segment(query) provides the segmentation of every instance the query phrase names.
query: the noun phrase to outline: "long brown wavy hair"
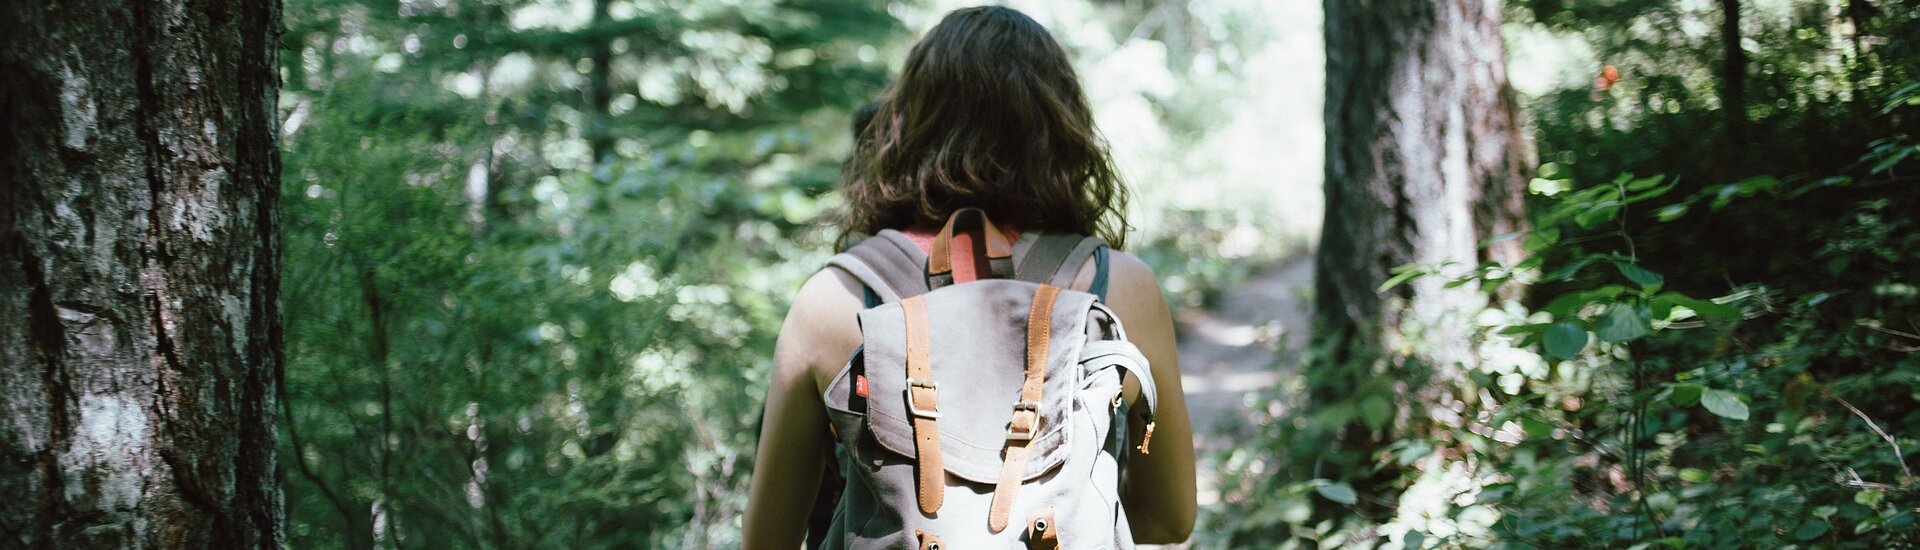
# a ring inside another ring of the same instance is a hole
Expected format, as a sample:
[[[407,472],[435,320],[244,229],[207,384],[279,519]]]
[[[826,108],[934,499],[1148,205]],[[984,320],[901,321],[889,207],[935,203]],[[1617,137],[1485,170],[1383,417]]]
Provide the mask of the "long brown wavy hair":
[[[949,14],[912,48],[898,82],[879,102],[870,124],[859,130],[855,149],[841,180],[847,206],[841,211],[839,247],[856,235],[870,235],[882,229],[937,225],[953,210],[970,206],[983,209],[997,224],[1023,229],[1099,235],[1117,249],[1125,244],[1127,191],[1101,137],[1096,132],[1089,106],[1065,51],[1039,23],[1015,9],[990,6],[962,9]]]

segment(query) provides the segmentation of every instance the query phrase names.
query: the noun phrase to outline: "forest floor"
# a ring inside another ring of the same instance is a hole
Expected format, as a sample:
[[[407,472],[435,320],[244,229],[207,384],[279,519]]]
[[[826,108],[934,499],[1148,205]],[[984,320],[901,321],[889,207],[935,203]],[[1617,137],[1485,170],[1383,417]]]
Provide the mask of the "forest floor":
[[[1258,397],[1299,373],[1298,352],[1305,347],[1309,326],[1308,299],[1312,286],[1313,264],[1311,255],[1298,255],[1269,265],[1235,287],[1223,293],[1212,308],[1187,310],[1178,313],[1179,348],[1183,384],[1195,431],[1194,440],[1200,459],[1198,466],[1199,504],[1205,508],[1219,499],[1216,458],[1251,435]]]

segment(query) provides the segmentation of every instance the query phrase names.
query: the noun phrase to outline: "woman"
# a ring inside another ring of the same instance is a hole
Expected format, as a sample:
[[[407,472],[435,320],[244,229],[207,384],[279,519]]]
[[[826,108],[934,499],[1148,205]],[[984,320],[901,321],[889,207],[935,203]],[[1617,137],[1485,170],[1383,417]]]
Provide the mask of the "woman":
[[[1017,11],[999,6],[953,11],[912,49],[898,83],[880,106],[858,144],[842,181],[846,200],[841,241],[891,228],[904,232],[925,250],[949,214],[961,208],[978,207],[1011,238],[1024,231],[1099,235],[1116,248],[1123,244],[1125,192],[1103,144],[1094,132],[1090,111],[1065,52],[1038,23]],[[866,304],[864,287],[848,273],[826,268],[804,283],[780,331],[745,524],[746,547],[790,549],[799,544],[832,444],[821,394],[861,341],[856,315]],[[1159,400],[1152,454],[1130,458],[1120,496],[1136,543],[1171,543],[1185,540],[1192,529],[1196,505],[1191,427],[1182,392],[1171,318],[1154,275],[1142,261],[1121,251],[1110,254],[1106,301],[1151,365]],[[1086,291],[1095,279],[1095,261],[1082,265],[1072,288]],[[984,268],[956,261],[955,271]],[[1128,398],[1140,399],[1130,382]]]

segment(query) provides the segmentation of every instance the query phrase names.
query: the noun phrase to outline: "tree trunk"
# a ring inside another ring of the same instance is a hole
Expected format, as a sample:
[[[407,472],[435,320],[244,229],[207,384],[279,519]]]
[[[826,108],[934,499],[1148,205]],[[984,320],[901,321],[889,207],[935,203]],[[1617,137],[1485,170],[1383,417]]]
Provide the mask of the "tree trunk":
[[[1729,151],[1729,161],[1734,164],[1744,162],[1744,152],[1747,142],[1747,114],[1745,92],[1745,85],[1747,58],[1741,43],[1742,37],[1740,26],[1741,8],[1738,0],[1721,0],[1722,16],[1721,34],[1723,53],[1720,96],[1725,117]]]
[[[1355,420],[1327,435],[1340,450],[1316,467],[1319,477],[1355,477],[1376,461],[1377,444],[1422,429],[1428,410],[1444,410],[1465,364],[1473,362],[1469,321],[1483,301],[1471,288],[1443,289],[1440,278],[1422,278],[1384,295],[1376,291],[1397,265],[1457,262],[1450,272],[1459,273],[1485,260],[1517,261],[1517,240],[1484,249],[1478,243],[1523,226],[1524,168],[1531,160],[1506,80],[1498,5],[1478,0],[1391,0],[1364,6],[1345,0],[1324,1],[1327,62],[1325,222],[1316,260],[1315,342],[1324,353],[1307,374],[1310,401],[1318,408],[1345,402],[1354,407]]]
[[[606,161],[606,156],[612,153],[614,143],[612,125],[611,103],[613,98],[612,73],[612,37],[599,32],[599,28],[612,23],[610,12],[611,0],[594,0],[592,23],[596,33],[592,40],[590,59],[593,65],[590,77],[588,93],[590,119],[587,130],[591,153],[595,164]]]
[[[284,542],[274,423],[283,352],[278,296],[280,260],[276,126],[278,2],[245,0],[35,1],[0,2],[0,19],[8,23],[0,48],[0,248],[0,496],[0,547],[278,548]]]

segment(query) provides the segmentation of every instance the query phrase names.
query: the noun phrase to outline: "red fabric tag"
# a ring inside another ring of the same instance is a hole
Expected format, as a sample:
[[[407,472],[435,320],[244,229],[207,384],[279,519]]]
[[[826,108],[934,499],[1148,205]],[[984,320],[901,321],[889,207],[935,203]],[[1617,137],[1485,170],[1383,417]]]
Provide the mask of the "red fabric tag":
[[[867,378],[863,375],[856,375],[855,380],[855,392],[862,397],[869,397],[869,391]]]

